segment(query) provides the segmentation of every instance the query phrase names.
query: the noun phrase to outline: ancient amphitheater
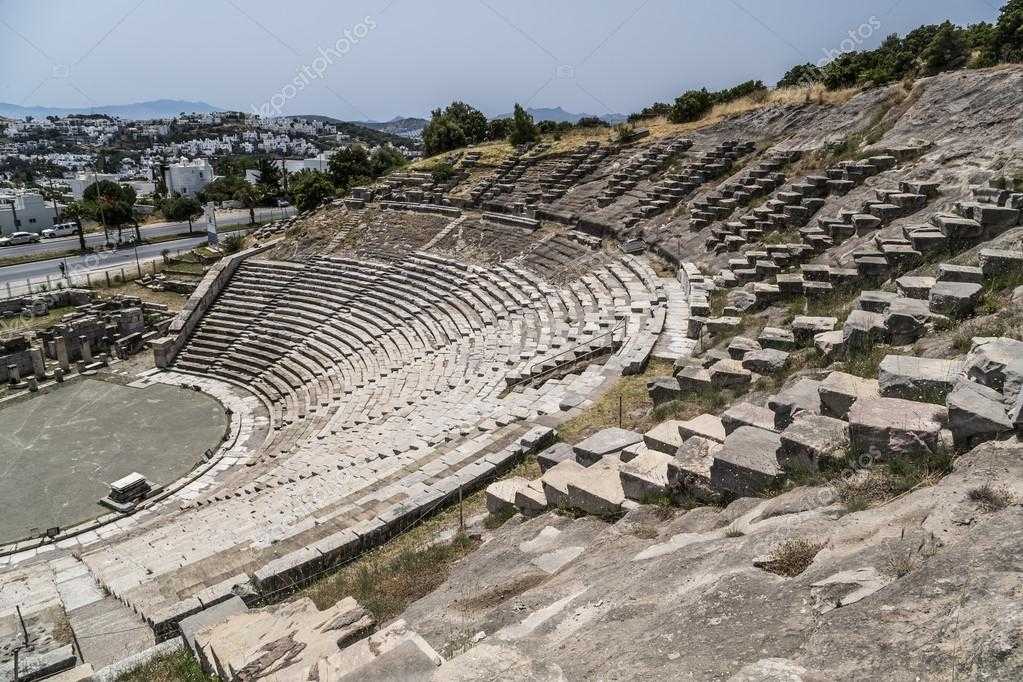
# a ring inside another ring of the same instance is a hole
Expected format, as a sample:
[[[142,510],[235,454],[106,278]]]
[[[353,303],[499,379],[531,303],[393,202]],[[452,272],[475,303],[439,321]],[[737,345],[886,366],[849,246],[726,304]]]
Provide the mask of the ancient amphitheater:
[[[357,679],[1017,679],[1022,672],[1019,547],[1023,526],[1019,503],[993,504],[974,492],[985,486],[1012,501],[1023,496],[1019,319],[1023,195],[1002,180],[1023,170],[1023,69],[1004,67],[866,90],[839,104],[770,104],[705,125],[665,126],[623,144],[591,139],[566,152],[545,143],[516,149],[497,165],[470,151],[453,154],[455,177],[440,185],[427,173],[403,172],[310,213],[261,229],[247,250],[218,262],[154,348],[156,368],[136,376],[133,386],[164,384],[194,388],[220,401],[231,419],[227,438],[194,471],[135,507],[0,549],[0,679],[12,678],[14,649],[29,680],[71,668],[109,680],[148,657],[186,646],[220,679],[340,680]],[[499,528],[478,529],[483,544],[455,566],[443,586],[383,623],[349,597],[322,611],[296,592],[476,491],[484,490],[491,518],[511,518]],[[890,495],[850,501],[849,483],[892,461],[928,461],[955,451],[952,466]],[[654,409],[615,416],[571,441],[558,440],[559,427],[591,413],[637,374]],[[798,540],[814,547],[805,565],[788,572],[777,550]],[[539,462],[539,477],[505,476],[524,459]],[[841,485],[806,472],[853,466]],[[844,157],[832,148],[848,138],[859,145]]]

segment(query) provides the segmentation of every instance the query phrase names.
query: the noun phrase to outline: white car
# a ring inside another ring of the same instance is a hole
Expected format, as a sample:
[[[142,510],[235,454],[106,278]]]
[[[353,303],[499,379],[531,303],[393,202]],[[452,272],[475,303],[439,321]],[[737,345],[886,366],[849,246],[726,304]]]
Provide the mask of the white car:
[[[38,234],[26,232],[14,232],[7,236],[0,239],[0,246],[9,246],[25,244],[36,243],[40,241],[40,238]]]
[[[57,224],[50,228],[42,230],[41,234],[43,238],[48,239],[75,235],[77,232],[77,226],[73,223],[65,223],[63,224]]]

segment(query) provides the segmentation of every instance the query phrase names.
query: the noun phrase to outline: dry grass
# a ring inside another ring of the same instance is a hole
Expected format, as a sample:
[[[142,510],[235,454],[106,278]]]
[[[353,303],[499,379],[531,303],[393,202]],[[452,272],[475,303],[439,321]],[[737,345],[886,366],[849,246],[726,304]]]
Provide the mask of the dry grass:
[[[969,499],[977,504],[984,512],[991,513],[999,511],[1009,506],[1015,501],[1015,497],[1009,489],[1005,487],[996,488],[989,482],[968,492]]]
[[[141,666],[118,677],[118,682],[217,682],[218,678],[214,676],[209,676],[202,672],[196,660],[186,648],[166,655],[160,656]]]
[[[817,543],[804,539],[789,539],[776,549],[771,559],[761,567],[768,571],[786,577],[794,577],[800,574],[809,567],[820,550],[824,547],[824,543]]]
[[[881,465],[874,467],[863,475],[847,479],[843,478],[834,479],[838,495],[849,513],[863,510],[888,501],[917,488],[933,485],[952,470],[953,458],[949,453],[939,452],[924,456],[896,457]]]
[[[653,358],[643,373],[622,378],[591,406],[558,428],[562,439],[570,443],[576,443],[602,429],[619,425],[619,405],[621,404],[621,427],[643,433],[666,419],[687,419],[723,406],[731,396],[727,391],[709,391],[687,395],[685,400],[668,403],[659,406],[655,409],[647,391],[647,382],[656,377],[673,375],[673,362]]]
[[[155,291],[138,285],[133,282],[129,282],[119,286],[105,287],[92,287],[101,296],[113,296],[117,295],[133,297],[137,297],[148,303],[167,305],[171,312],[179,312],[187,300],[187,296],[167,291]]]
[[[479,546],[478,540],[468,537],[460,527],[460,522],[485,512],[485,492],[481,490],[463,499],[460,512],[457,503],[343,567],[337,572],[315,582],[300,592],[299,596],[310,597],[321,610],[331,606],[351,595],[381,623],[401,613],[408,605],[437,588],[445,581],[453,564]],[[532,479],[540,476],[539,468],[534,457],[529,457],[501,477],[521,476]]]

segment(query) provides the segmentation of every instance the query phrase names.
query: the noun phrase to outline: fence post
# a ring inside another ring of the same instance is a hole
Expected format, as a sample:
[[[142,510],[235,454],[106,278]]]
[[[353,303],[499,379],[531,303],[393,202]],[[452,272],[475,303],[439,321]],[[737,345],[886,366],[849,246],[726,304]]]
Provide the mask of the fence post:
[[[91,273],[86,272],[86,283],[87,288],[91,288],[92,287],[91,282]]]
[[[111,284],[109,270],[105,271],[104,272],[105,277],[106,281],[106,284],[107,288],[111,288]]]
[[[12,299],[11,286],[10,281],[7,281],[6,284],[7,297]]]
[[[46,288],[49,289],[51,288],[51,276],[48,272],[46,275]]]

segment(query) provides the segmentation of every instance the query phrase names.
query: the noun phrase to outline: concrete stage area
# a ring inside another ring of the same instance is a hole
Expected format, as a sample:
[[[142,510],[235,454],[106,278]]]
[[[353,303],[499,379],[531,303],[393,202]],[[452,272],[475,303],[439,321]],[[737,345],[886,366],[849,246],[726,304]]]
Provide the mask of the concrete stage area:
[[[155,484],[168,485],[190,471],[208,448],[216,448],[224,436],[229,420],[222,405],[208,394],[166,385],[153,385],[142,389],[86,378],[2,407],[0,411],[0,543],[38,534],[53,526],[65,527],[100,515],[106,511],[97,501],[109,492],[109,483],[137,470]]]

